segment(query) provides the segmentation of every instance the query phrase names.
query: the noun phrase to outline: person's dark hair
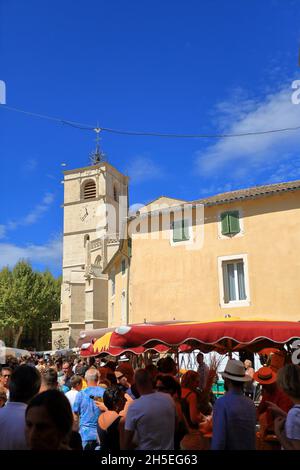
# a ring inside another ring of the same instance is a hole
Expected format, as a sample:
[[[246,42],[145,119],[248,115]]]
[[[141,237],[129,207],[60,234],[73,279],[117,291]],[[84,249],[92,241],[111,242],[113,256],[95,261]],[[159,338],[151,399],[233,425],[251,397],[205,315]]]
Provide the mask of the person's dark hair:
[[[8,366],[4,366],[1,368],[1,372],[7,370],[5,371],[9,371],[11,374],[13,371],[14,370],[10,367]]]
[[[145,367],[145,371],[146,370],[151,374],[153,374],[157,372],[158,371],[157,366],[156,366],[153,364],[149,364]]]
[[[112,386],[116,386],[117,385],[117,381],[116,377],[114,373],[107,373],[106,378],[110,381],[110,385]]]
[[[138,391],[135,383],[133,383],[130,388],[131,388],[131,391],[134,396],[136,399],[141,397],[140,396],[140,395]]]
[[[20,365],[13,371],[10,382],[9,387],[10,397],[10,401],[27,403],[38,393],[41,385],[41,376],[38,370],[34,367],[27,365]]]
[[[135,373],[135,382],[138,389],[139,387],[143,388],[147,387],[152,386],[152,379],[150,374],[147,370],[143,369],[138,369]]]
[[[118,363],[114,361],[109,361],[105,364],[105,368],[106,367],[114,371],[115,371],[116,367],[117,367]]]
[[[75,372],[77,376],[79,376],[83,378],[84,378],[85,374],[88,369],[88,367],[83,365],[79,365],[81,366],[76,366]]]
[[[174,377],[167,375],[158,375],[156,378],[156,384],[159,380],[161,382],[163,386],[166,391],[172,394],[177,394],[178,398],[181,398],[181,389],[180,385],[176,380]]]
[[[157,366],[158,371],[161,372],[162,364],[163,364],[164,358],[160,358],[157,362],[156,366]]]
[[[167,357],[160,359],[157,364],[159,373],[170,374],[176,374],[177,369],[175,361],[169,356],[168,355]]]
[[[73,375],[70,380],[71,389],[72,388],[73,388],[78,385],[81,384],[82,384],[82,377],[78,375]]]
[[[145,368],[150,374],[152,378],[153,383],[155,384],[155,381],[157,376],[159,372],[157,367],[153,364],[148,364]]]
[[[130,363],[128,362],[123,362],[116,368],[116,372],[118,372],[122,373],[122,375],[126,377],[127,380],[130,384],[134,382],[134,370]]]
[[[293,364],[286,364],[283,368],[279,369],[277,377],[277,383],[279,386],[286,394],[295,399],[300,399],[300,366]]]
[[[50,368],[48,369],[42,373],[42,381],[44,384],[48,389],[54,389],[58,387],[58,376],[57,371],[52,368]]]
[[[61,369],[62,367],[63,361],[60,357],[60,359],[55,360],[55,366],[58,368],[56,369]]]
[[[89,357],[89,368],[93,366],[94,365],[96,361],[95,357],[91,356],[93,357]]]
[[[27,416],[29,410],[34,407],[45,407],[47,411],[50,418],[51,418],[57,429],[64,437],[70,433],[71,433],[73,422],[73,415],[71,407],[69,401],[61,391],[57,390],[48,390],[37,395],[30,401],[26,410],[25,416]]]
[[[189,370],[182,376],[181,381],[181,385],[184,389],[185,388],[192,390],[195,388],[197,381],[199,381],[199,375],[197,372],[190,370]]]
[[[125,401],[124,396],[124,392],[121,387],[117,386],[115,387],[110,387],[106,389],[103,395],[103,400],[104,404],[108,409],[108,410],[112,411],[116,409],[118,405],[121,401]]]

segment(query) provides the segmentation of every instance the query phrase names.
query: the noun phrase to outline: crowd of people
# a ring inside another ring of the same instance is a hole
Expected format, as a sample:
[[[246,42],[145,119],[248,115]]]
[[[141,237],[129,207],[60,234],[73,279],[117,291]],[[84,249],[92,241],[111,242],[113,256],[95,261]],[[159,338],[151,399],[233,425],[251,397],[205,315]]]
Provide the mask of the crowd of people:
[[[123,450],[254,450],[258,448],[258,438],[273,448],[300,449],[300,366],[289,363],[278,370],[271,366],[264,366],[255,371],[250,360],[243,362],[230,358],[222,374],[225,390],[224,395],[216,399],[211,391],[210,372],[202,353],[197,355],[198,371],[189,370],[180,375],[176,364],[171,357],[161,358],[156,365],[150,364],[145,367],[134,370],[130,362],[107,360],[96,358],[70,360],[34,358],[3,366],[1,370],[0,389],[0,450],[85,450],[117,452]],[[259,384],[261,391],[259,405],[254,402],[255,384]]]

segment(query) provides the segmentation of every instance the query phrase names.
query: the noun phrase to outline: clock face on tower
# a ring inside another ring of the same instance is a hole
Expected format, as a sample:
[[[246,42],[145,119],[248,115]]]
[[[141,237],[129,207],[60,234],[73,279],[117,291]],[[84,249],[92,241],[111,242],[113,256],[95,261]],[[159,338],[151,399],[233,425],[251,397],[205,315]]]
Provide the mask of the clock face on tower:
[[[81,222],[89,222],[94,219],[96,218],[96,207],[94,206],[88,207],[90,206],[86,205],[82,207],[79,212],[79,218]]]
[[[84,206],[84,207],[80,209],[79,216],[81,221],[83,222],[90,219],[91,214],[91,210],[86,206]]]

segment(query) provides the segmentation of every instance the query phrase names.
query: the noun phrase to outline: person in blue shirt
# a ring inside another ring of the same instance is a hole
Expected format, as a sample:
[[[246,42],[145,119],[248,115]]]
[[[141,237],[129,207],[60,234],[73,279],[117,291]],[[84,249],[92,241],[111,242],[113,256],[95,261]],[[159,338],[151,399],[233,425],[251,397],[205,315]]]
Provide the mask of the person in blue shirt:
[[[90,397],[97,397],[102,398],[105,390],[105,388],[98,386],[100,376],[96,368],[89,368],[85,374],[85,379],[88,387],[78,392],[73,407],[73,411],[75,415],[75,419],[79,424],[79,430],[82,440],[83,450],[93,450],[97,445],[97,423],[101,412],[95,402],[94,398]]]
[[[244,396],[243,389],[244,383],[252,379],[245,372],[244,364],[240,361],[229,359],[225,369],[222,375],[225,381],[224,385],[227,392],[224,396],[217,399],[213,409],[213,434],[211,448],[213,450],[255,450],[256,446],[256,411],[254,403],[250,398]]]

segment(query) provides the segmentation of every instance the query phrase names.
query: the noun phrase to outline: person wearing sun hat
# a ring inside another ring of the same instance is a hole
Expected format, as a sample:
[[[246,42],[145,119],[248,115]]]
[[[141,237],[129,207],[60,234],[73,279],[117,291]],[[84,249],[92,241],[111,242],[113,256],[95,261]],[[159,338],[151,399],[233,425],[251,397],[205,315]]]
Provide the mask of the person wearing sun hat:
[[[270,402],[274,404],[287,413],[292,408],[293,404],[290,398],[286,395],[282,389],[278,387],[276,382],[277,378],[277,374],[275,370],[268,366],[264,366],[254,373],[253,379],[262,386],[262,398],[257,410],[257,415],[261,428],[262,434],[274,434],[274,420],[272,414],[268,408]]]
[[[217,399],[213,409],[213,433],[211,450],[255,450],[256,446],[256,412],[254,402],[249,398],[244,395],[243,390],[244,384],[252,378],[245,373],[245,368],[243,363],[238,360],[229,359],[222,375],[226,392],[224,396]]]

